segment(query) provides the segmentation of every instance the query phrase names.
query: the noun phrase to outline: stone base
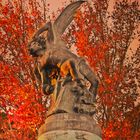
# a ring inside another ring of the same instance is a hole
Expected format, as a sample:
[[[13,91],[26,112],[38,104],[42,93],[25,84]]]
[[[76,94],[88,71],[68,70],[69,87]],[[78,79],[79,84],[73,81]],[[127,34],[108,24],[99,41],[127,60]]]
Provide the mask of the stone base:
[[[100,140],[102,139],[98,136],[92,133],[86,132],[86,131],[70,130],[56,130],[58,131],[53,131],[45,133],[40,136],[38,140]]]
[[[61,114],[56,114],[52,115],[47,118],[45,123],[39,130],[39,135],[38,140],[101,140],[101,131],[100,127],[96,124],[94,119],[91,117],[87,115],[72,114],[64,113],[59,113]]]

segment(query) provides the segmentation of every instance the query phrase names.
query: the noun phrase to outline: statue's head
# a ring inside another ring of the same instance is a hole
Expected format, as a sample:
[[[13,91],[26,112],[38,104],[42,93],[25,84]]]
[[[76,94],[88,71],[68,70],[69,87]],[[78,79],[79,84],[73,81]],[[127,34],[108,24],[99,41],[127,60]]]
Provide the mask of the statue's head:
[[[52,29],[52,24],[53,23],[49,22],[47,23],[43,26],[43,27],[38,30],[32,38],[32,39],[28,45],[30,54],[34,57],[37,57],[43,55],[46,50],[48,45],[51,44],[52,41],[53,43],[54,37]]]
[[[34,57],[42,56],[47,49],[49,47],[50,47],[55,44],[55,47],[59,46],[65,43],[60,43],[64,41],[61,40],[61,35],[63,34],[65,30],[71,22],[73,19],[77,9],[83,2],[86,2],[82,0],[79,1],[75,2],[67,6],[64,10],[58,17],[54,22],[53,24],[50,22],[47,23],[37,31],[30,42],[28,46],[29,46],[29,50],[30,54]]]
[[[39,38],[34,38],[32,42],[30,42],[29,47],[30,54],[34,57],[39,57],[37,56],[43,55],[43,53],[46,49],[46,42],[44,37],[37,37]]]

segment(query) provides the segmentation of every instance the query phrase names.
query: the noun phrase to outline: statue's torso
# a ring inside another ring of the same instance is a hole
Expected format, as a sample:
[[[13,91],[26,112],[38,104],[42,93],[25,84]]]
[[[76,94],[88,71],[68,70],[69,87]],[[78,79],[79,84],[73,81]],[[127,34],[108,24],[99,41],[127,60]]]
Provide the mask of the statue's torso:
[[[68,50],[64,48],[65,49],[61,48],[57,48],[53,47],[51,48],[46,50],[45,54],[40,58],[38,60],[41,64],[41,66],[42,68],[45,64],[49,64],[56,65],[60,63],[62,63],[67,60],[70,60],[76,62],[76,63],[80,61],[80,58]]]

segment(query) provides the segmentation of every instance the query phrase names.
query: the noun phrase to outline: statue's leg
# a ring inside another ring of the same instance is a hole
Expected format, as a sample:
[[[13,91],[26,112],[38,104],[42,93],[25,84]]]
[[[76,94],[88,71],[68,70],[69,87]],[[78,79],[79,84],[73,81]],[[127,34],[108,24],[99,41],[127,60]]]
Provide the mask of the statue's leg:
[[[91,92],[96,96],[97,93],[98,81],[94,73],[91,69],[86,63],[84,60],[81,60],[78,65],[79,71],[84,77],[85,78],[91,83],[90,90],[89,88],[90,92]]]
[[[78,75],[76,70],[75,65],[73,61],[69,60],[69,63],[70,73],[73,79],[74,80],[78,79]]]
[[[71,81],[71,80],[76,81],[78,82],[76,83],[80,83],[78,84],[82,86],[82,84],[78,76],[77,69],[76,71],[75,62],[74,64],[73,60],[69,59],[64,62],[63,63],[60,68],[60,73],[62,77],[66,77],[65,80],[64,80],[62,85],[65,85],[65,83]]]
[[[69,73],[71,75],[72,79],[72,80],[76,80],[78,78],[78,74],[77,74],[75,66],[72,60],[68,60],[64,61],[60,68],[60,73],[62,77],[66,77]]]
[[[77,81],[78,85],[82,87],[83,85],[80,78],[78,74],[78,71],[76,67],[76,63],[74,63],[74,61],[69,59],[69,63],[70,67],[69,65],[70,69],[70,73],[73,79],[73,80]]]

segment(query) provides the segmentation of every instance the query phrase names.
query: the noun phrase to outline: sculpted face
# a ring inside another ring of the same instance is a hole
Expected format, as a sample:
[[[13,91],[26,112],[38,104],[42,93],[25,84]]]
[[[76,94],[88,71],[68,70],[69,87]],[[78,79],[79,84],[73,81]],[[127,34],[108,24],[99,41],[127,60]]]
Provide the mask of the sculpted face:
[[[39,37],[33,38],[33,40],[29,43],[28,48],[29,46],[29,53],[34,57],[42,56],[44,53],[46,49],[46,42],[44,37],[41,36],[37,36]]]

